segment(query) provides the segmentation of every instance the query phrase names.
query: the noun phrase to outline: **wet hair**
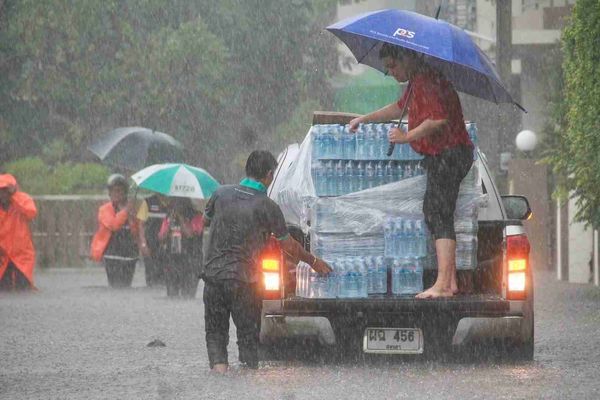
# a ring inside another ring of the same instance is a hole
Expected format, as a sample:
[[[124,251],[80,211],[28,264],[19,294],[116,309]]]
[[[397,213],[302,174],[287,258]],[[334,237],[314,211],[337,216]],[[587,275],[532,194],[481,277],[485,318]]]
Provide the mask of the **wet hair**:
[[[417,57],[418,53],[412,50],[408,49],[388,43],[384,43],[381,47],[379,54],[379,58],[382,59],[388,57],[398,60],[400,60],[406,57],[415,58]]]
[[[260,150],[254,150],[249,156],[247,160],[245,168],[246,176],[252,178],[258,179],[262,179],[266,177],[269,171],[274,171],[277,166],[277,162],[273,154],[268,151]]]
[[[127,180],[123,175],[119,174],[113,174],[108,177],[107,182],[107,188],[110,189],[116,186],[121,186],[127,193],[128,189],[128,184]]]

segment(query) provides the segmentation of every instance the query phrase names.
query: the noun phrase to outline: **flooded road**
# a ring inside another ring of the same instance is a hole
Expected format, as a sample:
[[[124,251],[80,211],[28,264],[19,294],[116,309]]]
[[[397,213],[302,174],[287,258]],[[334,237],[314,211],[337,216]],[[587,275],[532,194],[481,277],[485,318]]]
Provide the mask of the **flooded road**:
[[[38,293],[0,294],[0,399],[261,399],[539,399],[600,399],[600,289],[591,286],[556,282],[550,273],[536,273],[536,360],[530,363],[425,361],[400,362],[389,365],[326,365],[302,361],[263,362],[258,371],[242,369],[237,363],[237,352],[233,327],[229,347],[232,370],[226,377],[209,373],[205,347],[201,296],[192,301],[167,299],[164,288],[144,288],[143,269],[137,269],[132,289],[112,290],[107,287],[105,272],[98,268],[45,270],[37,274]],[[163,341],[167,347],[146,347],[155,338]]]

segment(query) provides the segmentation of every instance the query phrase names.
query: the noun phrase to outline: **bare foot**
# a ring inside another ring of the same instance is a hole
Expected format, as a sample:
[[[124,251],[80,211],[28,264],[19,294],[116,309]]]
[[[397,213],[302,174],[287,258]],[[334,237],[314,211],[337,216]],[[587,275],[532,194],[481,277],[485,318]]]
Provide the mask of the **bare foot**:
[[[216,373],[223,374],[225,374],[228,370],[228,364],[215,364],[211,370],[212,371]]]
[[[451,289],[439,289],[434,286],[421,293],[417,294],[415,297],[419,299],[437,298],[446,297],[451,297],[454,295]]]
[[[450,289],[453,295],[455,295],[459,293],[459,290],[455,279],[451,282]]]

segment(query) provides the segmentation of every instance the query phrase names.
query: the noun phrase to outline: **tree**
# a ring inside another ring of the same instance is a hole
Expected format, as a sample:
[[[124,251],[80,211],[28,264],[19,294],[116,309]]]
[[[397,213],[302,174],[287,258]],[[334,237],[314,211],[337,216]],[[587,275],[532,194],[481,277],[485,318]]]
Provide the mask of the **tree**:
[[[3,0],[0,6],[0,147],[11,150],[0,154],[0,163],[27,156],[40,155],[48,164],[87,160],[90,156],[85,147],[95,136],[119,126],[140,125],[170,133],[185,144],[190,162],[207,168],[222,180],[229,180],[239,172],[224,160],[234,159],[250,150],[241,146],[249,132],[263,143],[271,143],[267,138],[279,135],[275,129],[292,116],[297,105],[310,98],[326,104],[330,97],[328,79],[337,67],[336,41],[322,29],[333,19],[337,2],[333,0],[296,0],[283,2],[272,0],[170,1],[167,8],[162,0],[108,0],[104,1],[70,0]]]
[[[548,159],[554,170],[562,172],[565,180],[562,186],[563,191],[575,194],[577,209],[576,219],[591,224],[596,227],[600,227],[600,120],[598,116],[600,109],[600,3],[595,0],[579,0],[574,7],[570,23],[565,29],[562,41],[564,57],[563,67],[564,75],[564,103],[557,105],[557,111],[565,111],[565,122],[557,139],[557,148],[551,152]]]

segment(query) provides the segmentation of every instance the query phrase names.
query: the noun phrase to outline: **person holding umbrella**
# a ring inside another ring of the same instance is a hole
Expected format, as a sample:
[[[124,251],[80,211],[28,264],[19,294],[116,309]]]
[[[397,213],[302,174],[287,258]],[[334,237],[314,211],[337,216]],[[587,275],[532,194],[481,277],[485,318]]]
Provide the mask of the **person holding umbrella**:
[[[455,253],[456,249],[456,236],[454,228],[454,213],[461,181],[467,174],[473,162],[473,145],[466,130],[459,97],[452,85],[438,70],[422,61],[421,55],[408,49],[386,43],[381,47],[379,55],[388,73],[399,82],[410,82],[401,99],[367,115],[355,118],[349,123],[351,131],[355,131],[361,123],[399,119],[403,117],[404,111],[408,106],[408,131],[404,132],[397,127],[389,131],[389,142],[398,144],[409,143],[415,151],[425,156],[424,165],[427,171],[427,185],[423,203],[423,210],[426,224],[434,239],[438,263],[438,274],[436,282],[432,287],[417,295],[418,298],[450,297],[457,292]]]
[[[164,273],[167,292],[167,297],[175,297],[194,298],[196,293],[199,280],[199,269],[202,258],[202,244],[203,214],[193,207],[191,199],[187,198],[168,198],[167,214],[162,223],[158,236],[165,259]]]
[[[449,297],[457,292],[455,265],[455,250],[456,246],[453,217],[459,185],[471,166],[473,146],[465,129],[461,106],[456,90],[495,103],[510,103],[525,111],[523,107],[515,102],[504,86],[492,62],[463,29],[438,19],[441,6],[434,18],[406,10],[385,9],[350,17],[331,25],[326,28],[345,43],[359,62],[391,75],[399,82],[410,81],[407,89],[398,103],[393,103],[374,112],[350,121],[351,129],[355,130],[360,123],[371,121],[386,121],[403,117],[408,107],[408,133],[394,128],[389,133],[390,146],[388,156],[393,151],[394,143],[409,143],[413,149],[425,156],[425,165],[427,169],[427,185],[423,207],[427,225],[434,236],[438,261],[438,277],[433,287],[417,295],[418,298]]]

